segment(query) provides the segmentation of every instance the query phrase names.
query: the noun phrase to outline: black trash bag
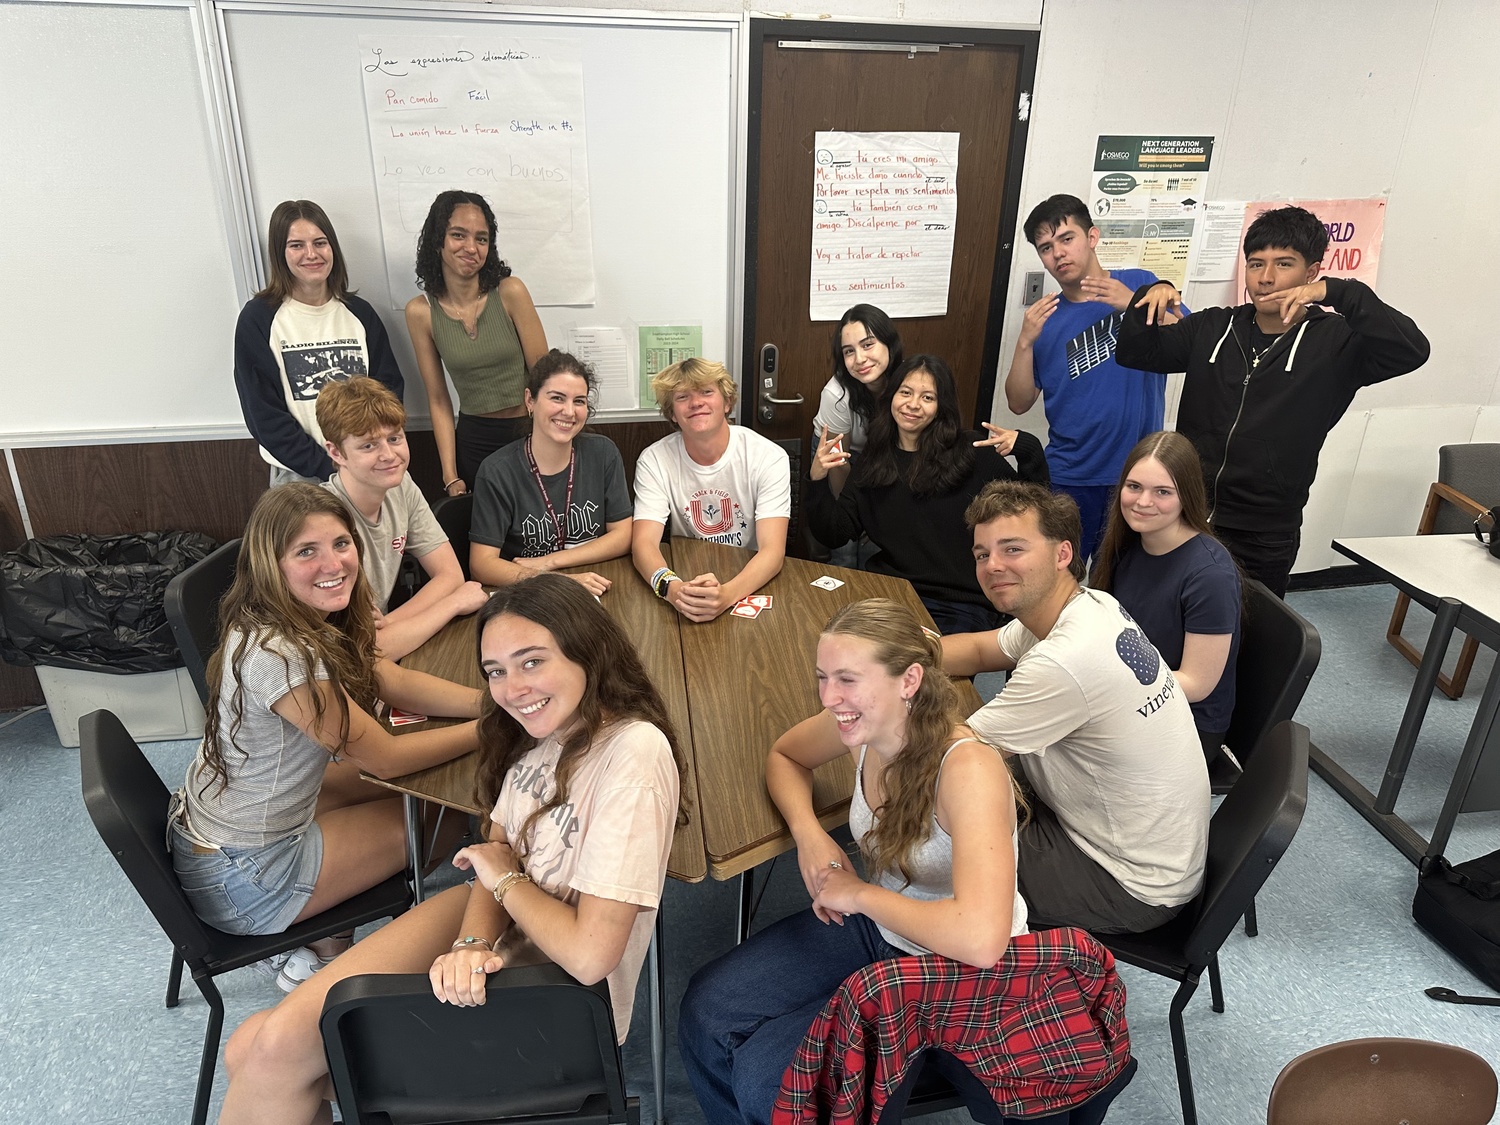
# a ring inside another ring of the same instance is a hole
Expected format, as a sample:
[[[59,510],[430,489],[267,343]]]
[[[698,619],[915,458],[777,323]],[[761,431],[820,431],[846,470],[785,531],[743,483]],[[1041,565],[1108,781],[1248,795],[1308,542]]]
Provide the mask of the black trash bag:
[[[150,532],[115,536],[66,535],[28,541],[15,551],[0,556],[0,659],[15,665],[43,666],[123,674],[162,671],[184,664],[164,614],[164,594],[170,579],[211,553],[218,546],[209,536],[193,532]]]

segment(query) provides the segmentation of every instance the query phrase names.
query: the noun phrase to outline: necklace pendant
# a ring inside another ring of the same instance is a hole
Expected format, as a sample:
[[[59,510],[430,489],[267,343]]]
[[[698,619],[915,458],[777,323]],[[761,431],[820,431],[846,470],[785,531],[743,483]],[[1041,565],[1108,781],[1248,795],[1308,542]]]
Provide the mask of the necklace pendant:
[[[1260,362],[1261,358],[1259,355],[1255,355],[1252,361],[1252,369],[1257,368]]]

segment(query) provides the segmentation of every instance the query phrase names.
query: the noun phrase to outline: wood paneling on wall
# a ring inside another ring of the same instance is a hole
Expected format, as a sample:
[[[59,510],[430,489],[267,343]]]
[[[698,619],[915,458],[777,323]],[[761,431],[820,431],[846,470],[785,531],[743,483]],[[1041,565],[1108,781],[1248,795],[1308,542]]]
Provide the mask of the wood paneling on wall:
[[[74,533],[106,535],[153,530],[199,530],[220,542],[239,536],[258,497],[268,486],[268,470],[251,439],[15,449],[12,453],[35,537]],[[667,422],[608,423],[593,428],[618,444],[632,489],[636,458],[645,447],[671,431]],[[411,476],[430,500],[441,495],[440,465],[430,430],[410,433]],[[33,670],[0,663],[0,712],[43,702]],[[7,474],[0,474],[0,551],[13,550],[25,540],[19,505]]]

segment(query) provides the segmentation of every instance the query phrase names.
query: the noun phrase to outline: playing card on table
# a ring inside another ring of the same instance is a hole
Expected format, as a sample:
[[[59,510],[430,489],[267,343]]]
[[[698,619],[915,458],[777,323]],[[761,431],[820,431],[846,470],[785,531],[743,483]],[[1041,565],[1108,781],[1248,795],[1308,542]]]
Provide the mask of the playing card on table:
[[[837,589],[845,583],[828,575],[824,575],[812,581],[811,585],[830,591]]]
[[[752,619],[758,616],[762,611],[762,607],[757,605],[749,604],[748,598],[735,605],[730,611],[732,615]]]
[[[392,708],[389,713],[389,721],[392,728],[427,721],[428,716]]]
[[[763,609],[768,609],[772,607],[773,600],[773,596],[769,595],[753,595],[743,598],[739,604],[750,605],[759,607]]]

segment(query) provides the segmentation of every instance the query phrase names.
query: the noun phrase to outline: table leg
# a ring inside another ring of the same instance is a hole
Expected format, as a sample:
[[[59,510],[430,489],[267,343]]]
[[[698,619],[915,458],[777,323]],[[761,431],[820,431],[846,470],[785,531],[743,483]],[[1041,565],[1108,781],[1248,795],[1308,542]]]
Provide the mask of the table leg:
[[[1441,855],[1446,846],[1458,814],[1463,808],[1464,801],[1479,764],[1480,759],[1490,740],[1500,708],[1500,675],[1492,671],[1474,718],[1466,743],[1425,854],[1429,856]]]
[[[410,867],[414,904],[419,904],[424,900],[421,816],[421,801],[416,797],[407,793],[403,798],[403,807],[407,839],[408,858]]]
[[[739,875],[739,889],[736,920],[736,944],[743,943],[748,937],[752,919],[753,903],[753,878],[754,868],[749,868]]]
[[[1374,806],[1376,812],[1383,815],[1392,813],[1433,691],[1441,670],[1441,665],[1463,605],[1454,598],[1441,598],[1434,612],[1434,620],[1427,644]]]
[[[664,933],[663,911],[659,906],[648,954],[649,983],[651,1006],[651,1044],[655,1108],[654,1125],[665,1125],[665,987],[662,948]]]

